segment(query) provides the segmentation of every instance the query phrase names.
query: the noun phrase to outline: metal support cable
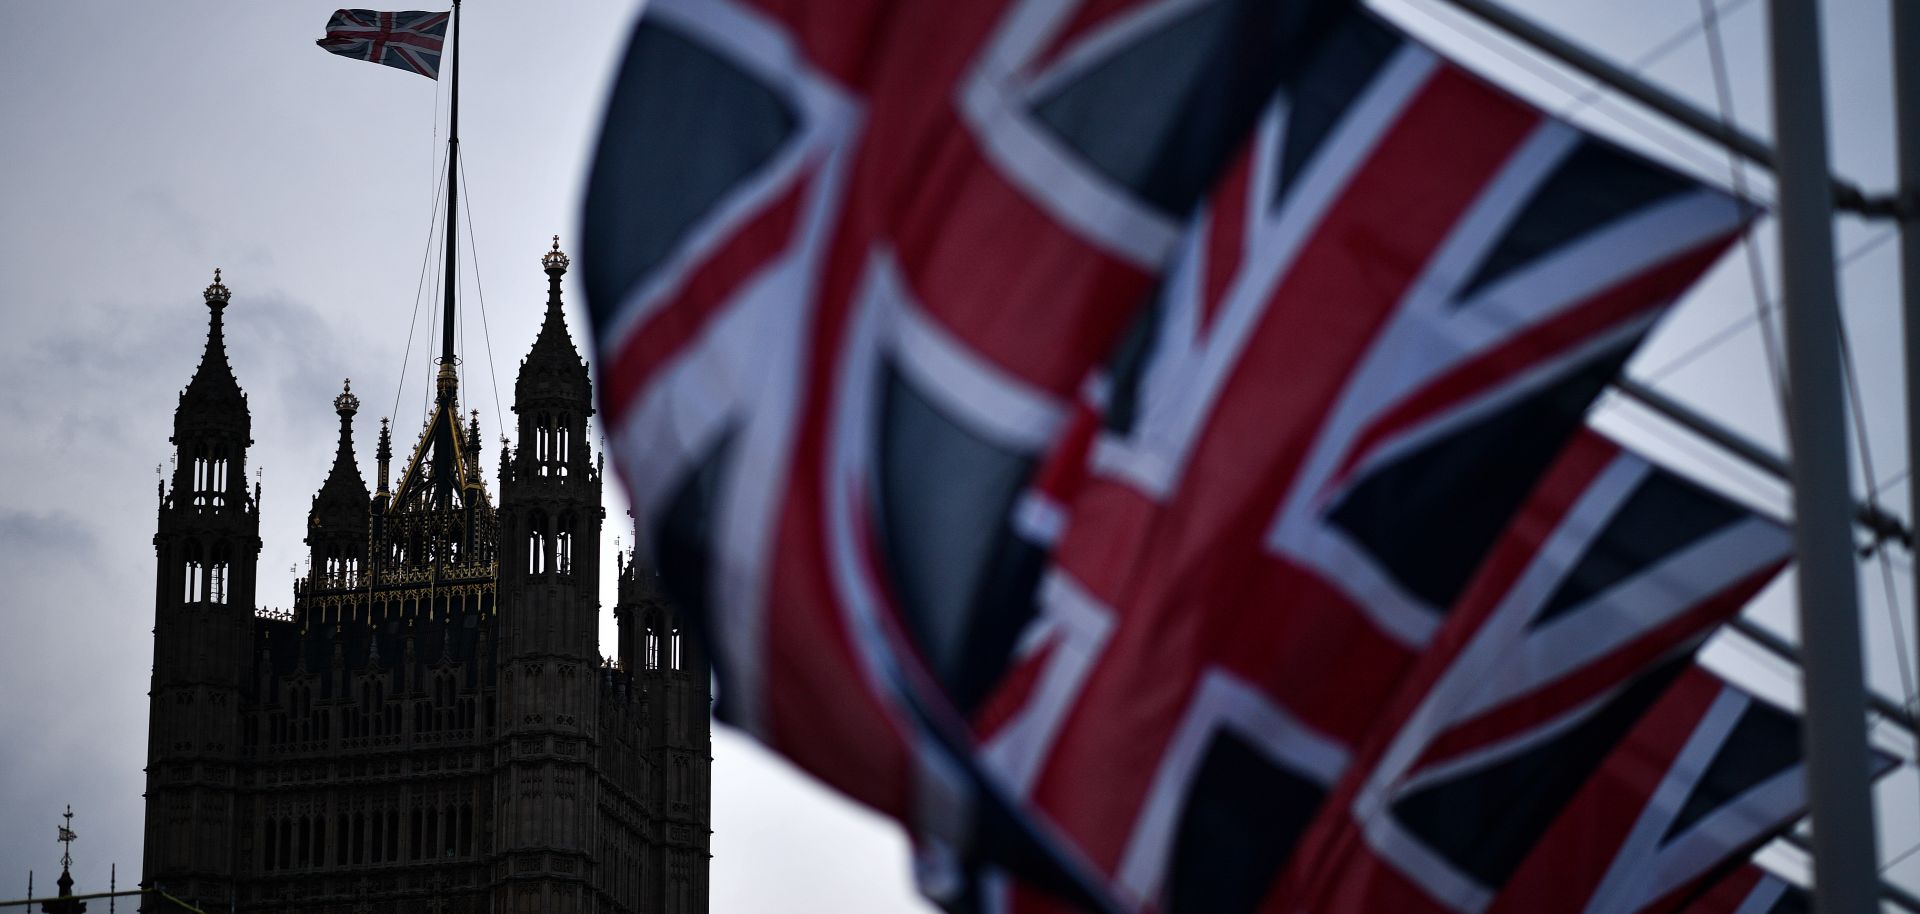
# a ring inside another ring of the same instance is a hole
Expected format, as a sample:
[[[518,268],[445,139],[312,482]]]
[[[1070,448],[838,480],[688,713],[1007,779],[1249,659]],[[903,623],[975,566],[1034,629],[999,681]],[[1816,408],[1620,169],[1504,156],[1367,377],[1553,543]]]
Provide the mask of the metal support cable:
[[[404,391],[404,385],[411,352],[411,347],[417,326],[420,303],[426,286],[427,267],[430,263],[436,236],[433,228],[438,224],[439,195],[444,186],[444,181],[436,181],[434,198],[430,207],[429,229],[419,277],[413,309],[410,319],[407,341],[404,347],[399,379],[396,385],[396,395],[390,417],[397,422],[399,403]]]
[[[1920,896],[1916,896],[1890,881],[1880,880],[1878,884],[1882,899],[1915,914],[1920,914]],[[1813,855],[1812,842],[1808,837],[1796,831],[1787,831],[1780,836],[1783,842],[1809,856]]]
[[[1741,636],[1744,640],[1761,648],[1769,654],[1798,668],[1801,662],[1799,649],[1779,635],[1751,619],[1741,616],[1729,621],[1727,628]],[[1867,708],[1918,741],[1920,739],[1920,723],[1911,711],[1876,691],[1869,690],[1867,694]]]
[[[463,152],[458,161],[460,182],[468,198],[467,217],[469,228],[469,250],[473,265],[477,298],[479,303],[490,378],[496,407],[496,416],[503,434],[507,427],[507,419],[501,404],[497,379],[497,362],[491,347],[490,331],[484,300],[484,290],[479,271],[480,257],[477,250],[477,234],[474,230],[472,213],[474,196],[467,185]]]
[[[1643,382],[1622,376],[1613,383],[1613,388],[1619,393],[1719,447],[1753,467],[1784,482],[1790,481],[1793,469],[1787,460]],[[1906,522],[1873,504],[1853,502],[1854,520],[1878,541],[1893,541],[1909,548],[1913,545],[1912,533]]]
[[[1780,337],[1771,317],[1773,310],[1772,297],[1754,238],[1759,219],[1747,187],[1745,165],[1738,155],[1728,149],[1728,165],[1735,198],[1741,208],[1745,227],[1741,235],[1740,244],[1754,300],[1754,313],[1761,329],[1763,350],[1777,409],[1784,425],[1787,417],[1787,383],[1780,362]],[[1719,24],[1719,15],[1711,0],[1699,0],[1702,27],[1711,67],[1720,119],[1726,123],[1737,123],[1730,79],[1727,69]]]
[[[1444,0],[1522,42],[1688,128],[1705,138],[1731,150],[1748,160],[1778,172],[1778,154],[1772,145],[1695,107],[1687,101],[1643,77],[1572,42],[1492,0]],[[1872,218],[1898,218],[1910,214],[1911,206],[1905,206],[1897,195],[1869,196],[1854,183],[1828,173],[1832,206]]]

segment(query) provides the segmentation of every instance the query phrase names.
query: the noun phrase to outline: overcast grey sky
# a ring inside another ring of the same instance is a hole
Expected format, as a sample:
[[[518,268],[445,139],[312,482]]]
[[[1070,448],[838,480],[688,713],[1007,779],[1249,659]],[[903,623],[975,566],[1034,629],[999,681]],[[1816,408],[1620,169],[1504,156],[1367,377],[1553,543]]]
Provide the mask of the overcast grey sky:
[[[174,399],[199,358],[207,316],[199,294],[219,265],[234,295],[227,322],[229,356],[252,405],[255,445],[249,457],[265,484],[259,603],[287,606],[299,564],[304,511],[332,456],[332,397],[349,375],[363,401],[357,448],[370,473],[376,418],[394,413],[403,440],[418,421],[426,382],[426,314],[406,356],[442,147],[445,86],[397,70],[336,58],[312,46],[335,3],[2,1],[0,12],[0,334],[0,686],[0,897],[18,897],[31,867],[44,887],[58,871],[53,829],[64,803],[76,807],[76,875],[84,889],[104,889],[110,861],[138,880],[152,603],[155,466],[165,464]],[[480,284],[464,289],[465,393],[490,441],[500,432],[493,380],[506,398],[545,301],[538,256],[556,232],[571,251],[583,178],[607,81],[637,7],[633,2],[473,3],[466,8],[461,128]],[[726,732],[716,738],[713,907],[716,912],[912,910],[903,844],[892,828],[834,798]],[[1731,257],[1680,307],[1631,370],[1778,449],[1781,437],[1757,330],[1745,261]],[[1885,0],[1835,0],[1826,4],[1837,167],[1870,188],[1890,188],[1893,175]],[[1725,157],[1615,105],[1579,103],[1580,86],[1515,63],[1430,0],[1382,0],[1384,10],[1486,73],[1555,109],[1701,175],[1727,183]],[[1846,266],[1843,288],[1877,478],[1894,480],[1907,464],[1900,423],[1894,246],[1879,245]],[[1698,5],[1683,0],[1511,1],[1616,60],[1633,61],[1699,19]],[[1779,513],[1780,490],[1626,408],[1603,404],[1601,422],[1666,460]],[[1721,0],[1738,120],[1765,134],[1764,2]],[[1903,693],[1878,566],[1863,565],[1875,687]],[[1920,839],[1920,797],[1909,765],[1880,789],[1888,857]],[[1715,105],[1705,42],[1694,35],[1647,71],[1708,107]],[[1790,678],[1725,647],[1714,658],[1756,690],[1791,699]],[[1773,587],[1754,612],[1783,626],[1791,618],[1784,587]],[[1911,623],[1910,558],[1897,552],[1894,569],[1903,623]],[[1869,245],[1884,229],[1842,220],[1841,250]],[[1701,358],[1675,361],[1728,326],[1735,328]],[[569,319],[583,342],[584,313],[570,283]],[[1920,856],[1895,868],[1908,884],[1920,884]],[[1882,490],[1904,514],[1905,482]],[[1887,736],[1883,744],[1911,757],[1910,743]],[[1770,179],[1752,176],[1757,194],[1769,197]]]

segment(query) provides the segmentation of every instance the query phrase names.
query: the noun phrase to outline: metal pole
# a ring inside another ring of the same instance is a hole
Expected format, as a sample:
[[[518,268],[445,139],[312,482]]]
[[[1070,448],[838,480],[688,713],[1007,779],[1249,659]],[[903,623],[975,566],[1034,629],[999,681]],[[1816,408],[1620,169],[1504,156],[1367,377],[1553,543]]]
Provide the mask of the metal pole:
[[[1900,197],[1910,205],[1920,200],[1920,11],[1911,0],[1895,0],[1892,5],[1894,89]],[[1900,243],[1906,392],[1908,458],[1910,467],[1916,455],[1920,455],[1920,225],[1911,219],[1902,222]],[[1920,565],[1916,565],[1914,585],[1915,609],[1913,634],[1916,657],[1920,657]],[[1920,510],[1920,481],[1909,480],[1909,518]]]
[[[1790,382],[1788,419],[1791,448],[1806,721],[1803,729],[1814,837],[1815,909],[1823,914],[1867,914],[1877,910],[1878,875],[1865,718],[1866,706],[1855,567],[1848,514],[1850,501],[1844,403],[1840,367],[1838,314],[1820,29],[1815,0],[1770,0],[1770,40],[1787,356]]]
[[[456,371],[454,336],[456,331],[457,257],[457,210],[459,154],[458,125],[460,52],[458,47],[460,0],[453,0],[449,29],[449,50],[452,55],[452,80],[450,90],[450,106],[445,238],[444,291],[441,366],[436,381],[436,437],[433,450],[434,504],[440,509],[452,505],[456,497],[454,489],[454,457],[460,435],[458,417],[454,411]],[[442,421],[445,429],[437,428]]]
[[[457,221],[456,217],[458,140],[459,67],[460,63],[458,48],[459,0],[454,0],[449,35],[453,62],[450,107],[447,191],[447,220],[445,234],[445,291],[443,315],[443,336],[442,361],[451,365],[455,356],[453,339],[455,331],[456,255]]]
[[[1572,42],[1493,0],[1444,0],[1540,52],[1637,101],[1751,161],[1777,171],[1780,159],[1775,148],[1636,74]],[[1856,184],[1824,172],[1820,178],[1829,184],[1836,206],[1868,216],[1898,216],[1897,201],[1882,197],[1868,197]]]

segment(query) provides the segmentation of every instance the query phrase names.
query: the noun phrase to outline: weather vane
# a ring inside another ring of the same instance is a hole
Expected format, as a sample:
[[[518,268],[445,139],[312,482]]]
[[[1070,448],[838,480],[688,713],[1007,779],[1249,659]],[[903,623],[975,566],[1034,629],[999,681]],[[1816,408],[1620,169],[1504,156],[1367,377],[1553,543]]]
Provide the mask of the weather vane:
[[[63,870],[70,868],[71,862],[70,850],[72,841],[76,839],[77,835],[71,828],[71,822],[73,815],[70,804],[66,808],[64,815],[64,823],[58,829],[58,842],[63,844],[63,853],[62,862]]]

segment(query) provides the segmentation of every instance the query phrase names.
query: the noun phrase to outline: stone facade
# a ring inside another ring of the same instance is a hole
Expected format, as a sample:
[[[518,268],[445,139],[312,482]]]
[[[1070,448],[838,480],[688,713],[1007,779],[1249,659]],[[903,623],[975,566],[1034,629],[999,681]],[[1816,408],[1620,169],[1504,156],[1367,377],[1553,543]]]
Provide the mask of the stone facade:
[[[432,416],[391,485],[392,433],[382,421],[375,486],[370,492],[351,448],[359,401],[348,389],[333,401],[341,429],[333,467],[312,502],[306,534],[311,563],[286,614],[255,609],[261,488],[245,485],[251,414],[226,357],[222,323],[231,295],[218,276],[203,296],[212,314],[206,351],[175,412],[176,472],[160,493],[143,882],[211,910],[298,912],[693,913],[707,910],[710,730],[707,666],[653,586],[653,573],[626,553],[616,559],[617,656],[603,659],[597,645],[604,462],[590,447],[591,380],[561,314],[561,281],[569,263],[557,246],[541,260],[550,281],[545,320],[516,380],[516,443],[502,442],[494,498],[481,471],[478,416],[462,421],[454,366],[441,364]]]

